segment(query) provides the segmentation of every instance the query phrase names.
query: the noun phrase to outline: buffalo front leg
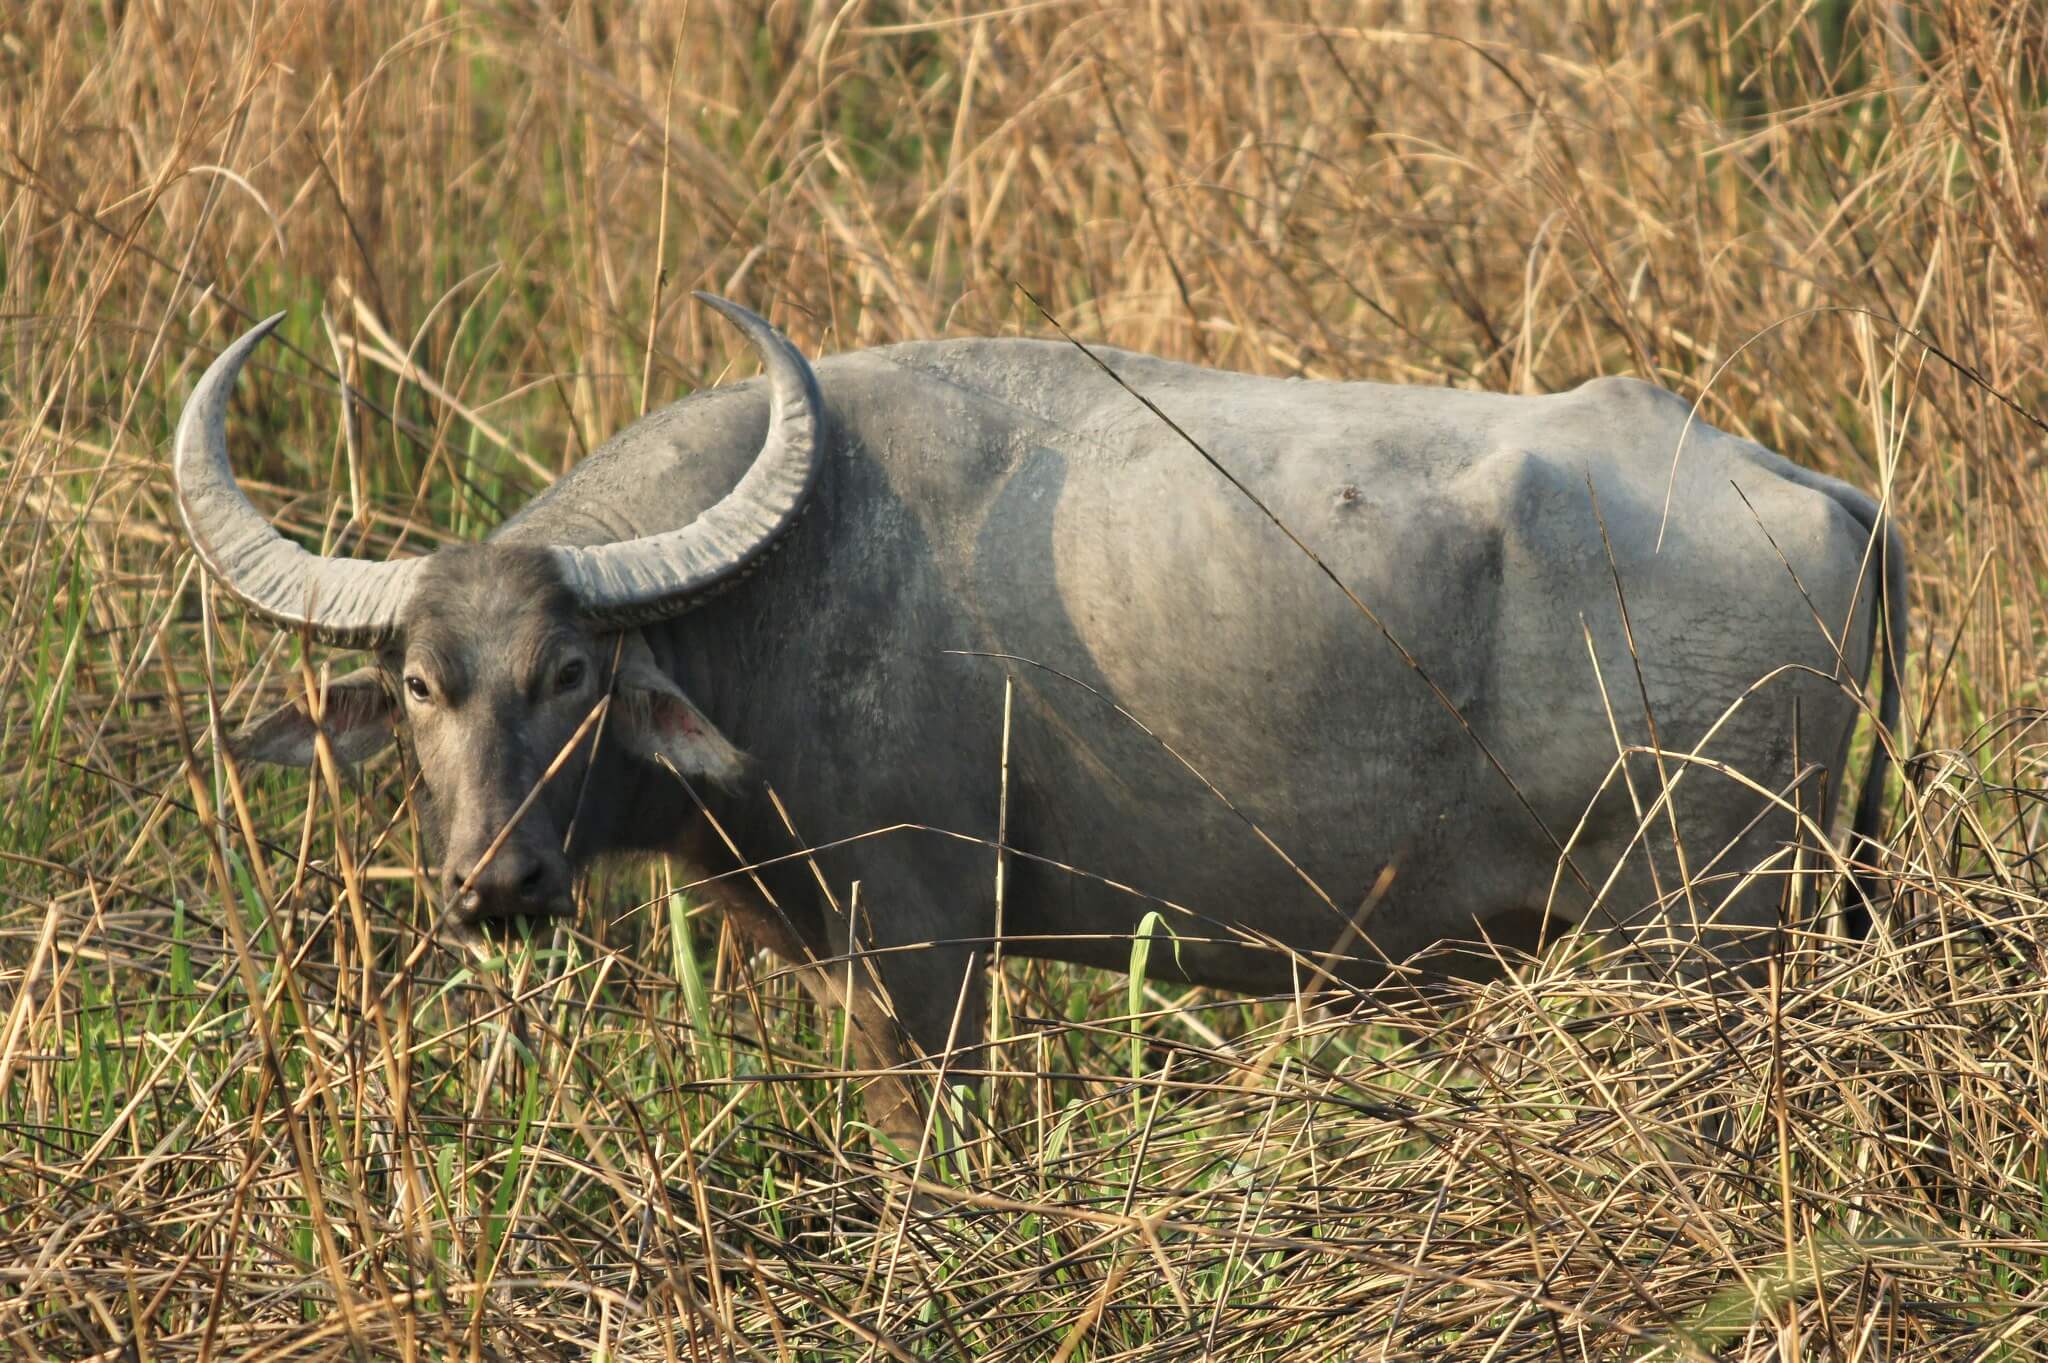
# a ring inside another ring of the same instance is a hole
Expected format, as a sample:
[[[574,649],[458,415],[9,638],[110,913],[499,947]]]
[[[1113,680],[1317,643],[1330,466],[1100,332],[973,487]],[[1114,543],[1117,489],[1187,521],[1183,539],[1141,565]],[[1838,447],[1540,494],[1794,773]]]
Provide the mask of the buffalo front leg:
[[[926,845],[911,850],[862,846],[860,856],[820,856],[815,860],[763,869],[759,883],[752,875],[731,875],[708,888],[742,933],[793,965],[804,987],[827,1009],[843,1010],[864,1113],[870,1123],[906,1152],[947,1144],[947,1131],[927,1121],[935,1084],[979,1083],[987,997],[981,968],[993,909],[963,912],[953,902],[932,897],[924,884],[972,884],[982,867],[947,863],[958,852]],[[892,856],[897,849],[922,854]]]
[[[863,1072],[865,1106],[871,1121],[907,1153],[948,1143],[946,1125],[926,1122],[934,1097],[959,1083],[977,1083],[982,1065],[986,996],[979,944],[923,937],[910,928],[920,915],[879,914],[874,918],[863,912],[852,950],[844,947],[817,967],[818,987],[848,1014],[850,1040]]]
[[[918,1046],[904,1024],[870,954],[864,950],[843,951],[806,968],[804,983],[824,1007],[841,1010],[847,1021],[847,1043],[863,1110],[869,1122],[897,1147],[914,1151],[923,1137],[930,1100]]]
[[[921,1090],[916,1050],[890,1005],[875,966],[859,951],[849,951],[849,931],[838,903],[820,899],[810,865],[786,866],[759,874],[739,870],[730,843],[705,820],[695,820],[670,849],[688,865],[722,875],[695,891],[712,901],[741,936],[786,962],[808,994],[829,1014],[847,1017],[848,1060],[861,1074],[857,1094],[866,1120],[893,1142],[914,1148],[923,1131],[927,1101]]]
[[[843,942],[836,947],[826,939],[825,926],[807,919],[802,927],[741,876],[708,888],[722,913],[741,936],[784,961],[804,989],[829,1014],[847,1018],[848,1061],[859,1074],[856,1085],[861,1108],[868,1122],[897,1144],[914,1148],[923,1131],[927,1101],[922,1091],[917,1050],[892,1008],[870,956],[862,950],[849,954]]]
[[[987,996],[983,966],[993,930],[993,903],[958,891],[993,876],[977,850],[928,839],[879,839],[818,860],[822,882],[845,889],[819,900],[826,929],[834,944],[827,969],[854,1019],[853,1036],[867,1046],[874,1062],[894,1069],[908,1059],[910,1084],[922,1093],[943,1093],[961,1084],[980,1088]],[[959,1133],[924,1119],[929,1109],[919,1102],[915,1138],[903,1144],[906,1150],[943,1148]],[[907,1130],[900,1116],[884,1126],[892,1138]]]
[[[917,847],[921,859],[870,860],[864,867],[856,937],[866,948],[854,962],[877,1007],[896,1023],[899,1035],[919,1062],[918,1085],[941,1098],[940,1113],[952,1111],[952,1096],[963,1087],[977,1093],[984,1085],[987,993],[985,965],[993,929],[992,906],[968,905],[930,894],[926,885],[971,885],[980,867],[951,847]],[[927,1151],[948,1147],[966,1134],[948,1122],[933,1121],[924,1140]],[[967,864],[948,865],[948,857]]]

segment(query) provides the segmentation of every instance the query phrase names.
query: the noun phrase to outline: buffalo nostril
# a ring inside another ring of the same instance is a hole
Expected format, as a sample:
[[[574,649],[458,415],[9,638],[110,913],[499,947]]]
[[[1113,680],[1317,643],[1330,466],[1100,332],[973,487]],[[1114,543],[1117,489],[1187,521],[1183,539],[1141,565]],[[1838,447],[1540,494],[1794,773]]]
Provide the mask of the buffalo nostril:
[[[446,883],[446,890],[452,910],[464,921],[474,921],[489,916],[492,911],[492,901],[496,898],[491,882],[490,866],[485,864],[452,876]]]
[[[473,922],[480,916],[481,910],[480,898],[475,889],[463,890],[453,897],[452,908],[454,916],[462,922]],[[463,881],[457,880],[456,885],[460,885]]]
[[[448,884],[451,910],[464,922],[472,923],[550,913],[556,908],[561,877],[559,868],[548,858],[508,844]]]

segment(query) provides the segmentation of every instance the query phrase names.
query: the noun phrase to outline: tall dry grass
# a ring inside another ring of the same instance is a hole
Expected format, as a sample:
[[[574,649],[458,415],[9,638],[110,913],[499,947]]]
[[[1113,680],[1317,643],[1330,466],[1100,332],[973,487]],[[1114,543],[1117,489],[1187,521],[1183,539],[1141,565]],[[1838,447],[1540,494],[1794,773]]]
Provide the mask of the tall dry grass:
[[[0,14],[0,1120],[0,1348],[27,1359],[487,1357],[723,1358],[2024,1358],[2044,1347],[2043,838],[2033,725],[2043,667],[2043,361],[2048,332],[2048,11],[2037,3],[1528,6],[1021,3],[984,16],[961,4],[366,5],[29,1]],[[292,314],[247,381],[244,480],[305,540],[377,556],[477,534],[632,416],[725,373],[734,343],[686,299],[699,286],[747,300],[814,354],[919,336],[1042,331],[1029,291],[1077,335],[1241,369],[1532,391],[1635,372],[1698,398],[1705,417],[1885,494],[1912,538],[1916,618],[1904,745],[1926,755],[1895,813],[1886,929],[1865,945],[1789,938],[1766,991],[1731,1001],[1557,957],[1402,1028],[1154,987],[1133,1011],[1122,982],[1013,962],[1003,1065],[964,1150],[892,1152],[861,1129],[832,1019],[641,874],[598,896],[583,926],[479,962],[415,950],[430,913],[392,769],[345,788],[267,776],[238,797],[207,738],[279,692],[294,646],[206,604],[169,503],[167,435],[197,369],[253,316]]]

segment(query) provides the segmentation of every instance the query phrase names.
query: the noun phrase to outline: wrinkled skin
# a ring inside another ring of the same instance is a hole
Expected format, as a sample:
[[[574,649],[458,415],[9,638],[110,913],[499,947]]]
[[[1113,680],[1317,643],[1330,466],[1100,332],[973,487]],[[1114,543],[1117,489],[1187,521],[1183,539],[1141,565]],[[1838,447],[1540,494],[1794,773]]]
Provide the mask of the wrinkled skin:
[[[621,634],[589,631],[551,583],[537,546],[606,544],[688,523],[734,486],[763,442],[768,406],[759,383],[720,388],[654,414],[619,435],[476,549],[439,553],[370,700],[334,706],[326,727],[344,756],[362,756],[403,720],[432,797],[428,819],[458,916],[556,911],[577,868],[610,851],[672,850],[722,878],[708,888],[749,932],[795,963],[820,997],[851,1008],[866,1061],[894,1065],[915,1049],[964,1062],[982,1033],[976,968],[998,930],[994,897],[1005,672],[1017,682],[1008,774],[1006,952],[1120,967],[1143,915],[1159,909],[1178,940],[1150,968],[1241,991],[1289,991],[1319,979],[1369,986],[1414,957],[1434,976],[1497,971],[1493,948],[1418,957],[1446,939],[1524,949],[1572,922],[1657,931],[1739,960],[1788,904],[1789,848],[1830,823],[1885,597],[1902,638],[1904,553],[1893,534],[1873,553],[1874,501],[1695,420],[1671,394],[1618,379],[1543,398],[1232,376],[1108,350],[1101,354],[1285,520],[1374,611],[1376,625],[1176,436],[1085,358],[1064,345],[986,341],[910,345],[837,357],[816,366],[829,415],[827,460],[808,514],[759,572],[688,615]],[[617,696],[594,761],[574,753],[488,861],[496,835],[603,694]],[[290,762],[310,755],[312,725],[293,707],[244,739],[246,754]],[[1616,751],[1651,742],[1681,779],[1669,812],[1656,805],[1660,764]],[[711,837],[663,760],[692,781],[723,832]],[[884,1123],[913,1109],[885,1090]]]

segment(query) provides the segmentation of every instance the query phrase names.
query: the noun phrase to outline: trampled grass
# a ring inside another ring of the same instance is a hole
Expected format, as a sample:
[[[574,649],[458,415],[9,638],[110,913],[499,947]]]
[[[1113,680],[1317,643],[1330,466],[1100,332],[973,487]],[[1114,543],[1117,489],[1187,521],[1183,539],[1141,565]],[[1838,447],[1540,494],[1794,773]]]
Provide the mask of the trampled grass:
[[[600,1357],[621,1359],[2022,1358],[2042,1352],[2048,1175],[2044,880],[2035,722],[2044,662],[2044,346],[2048,346],[2048,9],[2033,3],[1612,6],[1572,0],[1480,15],[1402,5],[944,4],[422,5],[31,3],[0,14],[0,1349],[28,1359]],[[379,558],[477,535],[639,412],[752,363],[689,289],[745,300],[814,354],[921,336],[1045,332],[1029,291],[1074,335],[1254,371],[1537,391],[1633,372],[1699,399],[1704,417],[1884,494],[1912,542],[1915,616],[1903,747],[1922,755],[1894,803],[1885,930],[1864,944],[1789,935],[1768,989],[1734,1000],[1556,955],[1445,1008],[1391,999],[1346,1018],[1014,960],[1003,970],[996,1073],[958,1103],[970,1140],[897,1150],[866,1129],[839,1022],[643,867],[595,888],[579,921],[484,956],[422,945],[432,913],[396,767],[373,763],[350,785],[253,772],[237,790],[210,737],[283,694],[299,645],[208,601],[170,504],[167,440],[198,368],[256,316],[290,314],[245,381],[236,448],[245,485],[306,542]]]

